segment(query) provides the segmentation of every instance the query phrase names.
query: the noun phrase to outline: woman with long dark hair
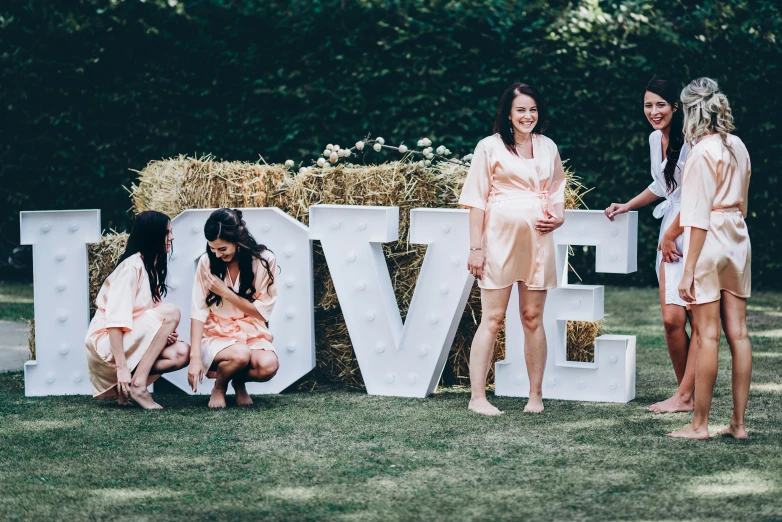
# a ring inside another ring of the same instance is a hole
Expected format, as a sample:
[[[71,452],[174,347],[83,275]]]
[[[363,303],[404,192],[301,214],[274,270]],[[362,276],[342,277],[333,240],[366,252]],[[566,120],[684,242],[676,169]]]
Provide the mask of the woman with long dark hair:
[[[180,318],[180,310],[174,305],[160,302],[166,293],[167,257],[171,250],[173,239],[170,220],[164,213],[146,210],[138,215],[129,236],[126,248],[115,269],[105,280],[96,299],[97,311],[92,320],[85,340],[89,373],[93,394],[97,398],[117,397],[120,406],[131,406],[130,398],[146,410],[162,408],[152,398],[146,388],[162,374],[188,366],[190,348],[178,339],[176,331]]]
[[[751,293],[751,246],[746,222],[751,166],[748,152],[742,140],[730,132],[734,129],[732,112],[726,97],[719,89],[717,82],[709,78],[698,78],[682,89],[685,137],[693,146],[682,176],[682,202],[681,225],[685,227],[684,273],[678,287],[680,295],[691,307],[700,345],[695,370],[695,406],[691,424],[669,435],[674,437],[702,439],[709,438],[708,423],[713,391],[718,371],[718,356],[722,327],[730,349],[732,364],[733,413],[728,427],[718,433],[741,439],[747,438],[744,420],[750,388],[752,368],[752,355],[746,319],[747,300]]]
[[[188,380],[194,392],[206,373],[217,378],[209,402],[209,407],[221,408],[227,406],[225,397],[229,381],[233,385],[238,405],[251,405],[252,401],[244,384],[249,381],[263,382],[271,379],[278,370],[278,359],[272,343],[273,337],[267,326],[277,295],[275,283],[276,259],[272,252],[257,242],[247,229],[240,210],[224,208],[214,211],[205,223],[204,231],[207,242],[206,252],[199,260],[193,285],[191,313],[191,362],[188,374]]]
[[[564,195],[566,180],[562,163],[556,144],[542,134],[548,123],[546,104],[541,94],[528,84],[514,83],[508,87],[500,98],[494,121],[494,134],[478,142],[458,204],[470,208],[470,250],[467,269],[477,278],[481,293],[481,321],[472,343],[470,357],[471,398],[468,409],[483,415],[498,415],[503,413],[486,399],[486,380],[497,335],[505,316],[513,285],[518,284],[520,312],[525,342],[525,356],[530,384],[529,399],[523,411],[534,413],[543,412],[542,381],[547,355],[547,343],[542,320],[547,291],[557,286],[554,242],[552,232],[564,223]]]
[[[613,203],[604,211],[612,222],[614,217],[665,198],[654,210],[653,216],[661,220],[655,268],[658,276],[659,292],[666,342],[678,384],[676,392],[669,398],[649,406],[646,410],[658,413],[671,413],[693,410],[695,360],[697,351],[696,330],[692,328],[692,340],[688,336],[686,326],[688,318],[692,327],[692,315],[686,308],[686,303],[678,294],[678,284],[683,274],[684,264],[681,259],[683,250],[683,229],[680,223],[681,193],[681,175],[689,149],[685,142],[682,128],[683,114],[679,99],[679,89],[674,83],[666,79],[655,77],[646,86],[643,99],[644,114],[654,130],[649,137],[652,183],[641,193],[628,202],[623,204]]]

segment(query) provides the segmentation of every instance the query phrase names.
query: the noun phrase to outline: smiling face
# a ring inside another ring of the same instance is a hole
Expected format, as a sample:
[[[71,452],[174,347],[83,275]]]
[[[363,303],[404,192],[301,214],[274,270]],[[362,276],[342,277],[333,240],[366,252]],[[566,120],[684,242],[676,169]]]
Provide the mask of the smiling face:
[[[664,98],[647,90],[644,97],[644,111],[647,118],[655,130],[662,130],[668,128],[671,124],[672,119],[675,108],[670,105]]]
[[[167,225],[167,230],[165,240],[165,245],[166,253],[169,254],[172,248],[172,244],[174,239],[171,222],[169,221]]]
[[[216,257],[226,263],[228,263],[234,259],[236,251],[236,244],[218,238],[213,241],[208,241],[208,245],[210,249]]]
[[[514,98],[509,117],[515,134],[524,135],[530,135],[538,122],[538,110],[536,101],[531,96],[524,94],[519,94]]]

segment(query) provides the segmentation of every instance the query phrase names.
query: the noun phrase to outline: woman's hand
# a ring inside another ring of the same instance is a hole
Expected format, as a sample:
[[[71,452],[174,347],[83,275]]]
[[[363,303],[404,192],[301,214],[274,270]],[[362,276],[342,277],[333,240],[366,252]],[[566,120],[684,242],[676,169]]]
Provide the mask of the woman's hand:
[[[130,396],[131,379],[132,379],[131,373],[127,365],[117,366],[117,392],[125,398],[129,398]]]
[[[485,258],[482,250],[472,250],[469,254],[467,263],[469,272],[475,277],[480,280],[482,276],[485,263]]]
[[[684,301],[688,303],[692,303],[695,301],[694,280],[694,273],[689,271],[685,270],[678,288],[679,294]]]
[[[658,251],[662,251],[662,260],[666,263],[673,263],[678,262],[679,258],[683,257],[683,254],[677,248],[675,243],[676,237],[671,238],[666,231],[658,247]]]
[[[212,292],[217,295],[221,297],[227,297],[229,293],[233,293],[228,287],[223,280],[208,272],[206,280],[208,291]]]
[[[610,219],[608,220],[614,221],[615,216],[629,212],[630,208],[626,203],[624,204],[613,203],[604,210],[605,215]]]
[[[178,338],[178,333],[175,331],[168,335],[166,343],[166,346],[169,346],[177,342]]]
[[[548,217],[541,219],[536,220],[535,229],[541,234],[546,234],[552,232],[558,228],[561,227],[564,222],[564,217],[558,217],[550,215]]]
[[[203,382],[203,367],[200,359],[197,360],[191,359],[188,369],[188,382],[194,392],[196,392],[198,384]]]

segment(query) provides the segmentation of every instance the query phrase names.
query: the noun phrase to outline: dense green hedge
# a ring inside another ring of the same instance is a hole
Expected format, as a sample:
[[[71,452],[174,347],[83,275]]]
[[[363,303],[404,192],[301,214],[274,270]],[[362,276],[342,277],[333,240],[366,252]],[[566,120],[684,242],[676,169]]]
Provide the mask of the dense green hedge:
[[[413,143],[424,134],[464,154],[489,132],[495,101],[505,84],[520,78],[536,84],[550,100],[553,119],[549,134],[587,184],[597,187],[586,200],[592,209],[633,196],[650,182],[647,138],[650,128],[641,111],[641,89],[653,74],[671,75],[682,81],[705,74],[717,78],[733,104],[738,130],[753,159],[750,230],[755,247],[753,265],[756,286],[780,287],[782,278],[778,215],[780,208],[780,111],[782,17],[776,0],[684,1],[653,0],[599,1],[380,1],[292,0],[285,1],[169,0],[174,6],[159,0],[6,1],[0,9],[0,170],[2,174],[2,236],[17,241],[19,209],[102,208],[104,227],[126,227],[129,201],[123,188],[148,161],[183,153],[211,153],[230,160],[302,160],[314,157],[327,142],[351,143],[369,131],[390,141]],[[615,282],[654,283],[653,260],[658,224],[648,209],[642,211],[638,274],[607,279]],[[381,154],[367,158],[382,162]]]

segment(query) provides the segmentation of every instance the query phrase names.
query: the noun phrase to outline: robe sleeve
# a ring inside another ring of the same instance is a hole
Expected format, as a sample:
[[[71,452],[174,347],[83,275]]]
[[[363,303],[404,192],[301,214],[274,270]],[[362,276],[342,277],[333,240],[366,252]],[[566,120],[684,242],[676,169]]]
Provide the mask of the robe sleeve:
[[[269,252],[264,252],[263,256],[267,261],[269,265],[269,269],[276,278],[273,283],[265,267],[260,260],[255,260],[254,265],[255,275],[254,286],[257,291],[253,295],[254,300],[253,304],[266,322],[268,322],[274,307],[277,297],[276,280],[277,270],[276,257]]]
[[[105,313],[106,317],[105,328],[120,328],[126,332],[132,331],[134,301],[137,292],[140,276],[138,269],[132,262],[128,261],[122,263],[110,277],[108,292],[106,298],[106,304]]]
[[[740,209],[742,214],[746,219],[748,212],[748,198],[744,197],[740,205]],[[751,180],[751,163],[750,158],[748,154],[744,148],[746,159],[746,167],[747,177]]]
[[[716,195],[719,181],[716,165],[708,154],[701,153],[691,154],[686,161],[682,179],[682,189],[680,223],[681,227],[692,227],[709,230],[711,213]]]
[[[475,149],[469,171],[464,183],[459,200],[459,205],[462,206],[485,210],[487,206],[491,185],[491,167],[486,149],[483,142],[479,142]]]
[[[552,205],[566,202],[565,201],[565,190],[567,185],[566,176],[561,158],[559,153],[555,145],[554,152],[555,154],[551,180],[547,188],[549,201]]]
[[[206,298],[208,294],[206,280],[206,276],[210,273],[208,256],[205,253],[199,260],[195,275],[193,282],[191,302],[191,310],[190,315],[192,319],[205,323],[209,314],[209,309],[206,303]]]

